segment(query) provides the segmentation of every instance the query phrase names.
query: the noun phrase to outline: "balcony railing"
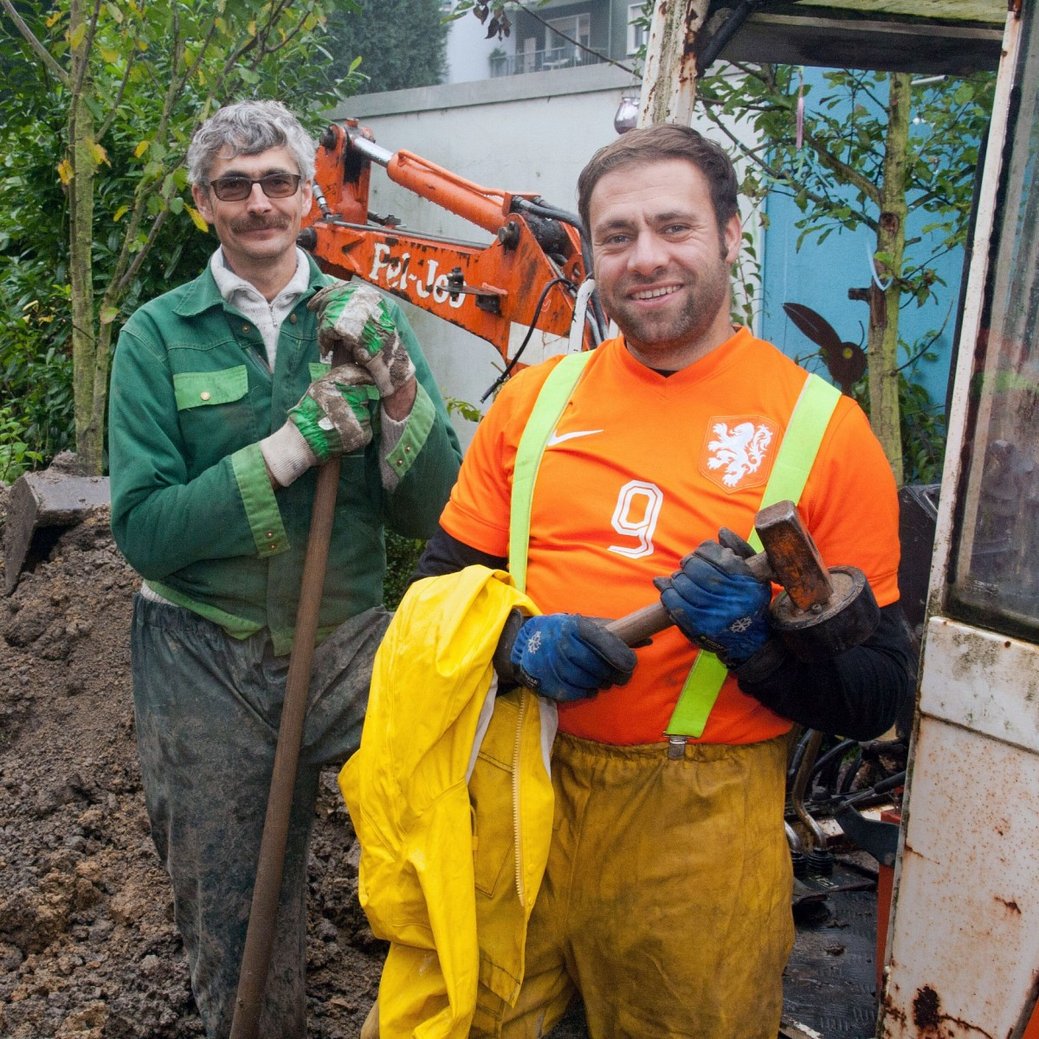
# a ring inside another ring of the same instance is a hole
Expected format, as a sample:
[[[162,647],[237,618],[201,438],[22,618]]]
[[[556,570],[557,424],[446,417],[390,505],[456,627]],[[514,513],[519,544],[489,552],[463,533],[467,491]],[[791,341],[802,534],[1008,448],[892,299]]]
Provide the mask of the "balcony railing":
[[[493,54],[489,57],[491,78],[602,63],[605,59],[598,54],[572,45],[542,50],[521,51],[511,55]]]

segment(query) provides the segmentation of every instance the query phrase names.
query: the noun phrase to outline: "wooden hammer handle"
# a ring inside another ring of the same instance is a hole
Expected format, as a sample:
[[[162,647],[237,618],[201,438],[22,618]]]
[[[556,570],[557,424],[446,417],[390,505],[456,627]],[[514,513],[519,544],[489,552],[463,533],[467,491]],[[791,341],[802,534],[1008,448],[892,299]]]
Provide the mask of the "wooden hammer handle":
[[[832,583],[812,538],[803,525],[794,503],[785,499],[757,512],[755,527],[766,550],[744,560],[755,578],[764,583],[773,581],[782,585],[797,608],[803,610],[828,602],[832,595]],[[634,645],[669,627],[673,622],[659,600],[606,624],[606,629],[629,645]]]
[[[618,619],[611,621],[605,625],[606,630],[618,637],[628,645],[635,645],[671,626],[673,622],[661,602],[657,600]],[[772,574],[766,554],[759,553],[745,561],[758,581],[766,582],[772,580]]]

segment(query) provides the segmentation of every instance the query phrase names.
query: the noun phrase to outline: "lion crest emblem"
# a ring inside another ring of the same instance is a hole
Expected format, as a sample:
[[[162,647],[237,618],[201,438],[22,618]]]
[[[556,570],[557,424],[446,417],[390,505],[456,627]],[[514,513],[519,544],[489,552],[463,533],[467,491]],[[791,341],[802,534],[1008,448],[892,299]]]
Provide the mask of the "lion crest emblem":
[[[773,431],[767,424],[743,421],[732,425],[725,422],[716,422],[711,428],[712,437],[707,444],[708,451],[707,466],[712,471],[721,471],[722,484],[729,488],[735,488],[749,475],[757,474],[766,458],[768,448],[773,438]]]

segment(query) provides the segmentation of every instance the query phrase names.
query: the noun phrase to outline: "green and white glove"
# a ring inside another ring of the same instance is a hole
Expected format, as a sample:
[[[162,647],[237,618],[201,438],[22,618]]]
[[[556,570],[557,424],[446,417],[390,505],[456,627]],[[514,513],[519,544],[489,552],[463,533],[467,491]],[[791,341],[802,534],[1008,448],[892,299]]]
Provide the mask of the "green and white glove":
[[[369,403],[378,393],[367,370],[352,362],[333,369],[310,385],[298,403],[288,411],[288,420],[278,431],[261,441],[259,446],[271,475],[280,486],[287,486],[311,467],[335,457],[363,449],[372,438]]]
[[[385,298],[371,286],[365,284],[337,283],[316,293],[307,306],[318,314],[318,343],[324,355],[337,349],[344,352],[347,359],[365,368],[383,398],[390,397],[415,377],[415,369],[391,316]]]

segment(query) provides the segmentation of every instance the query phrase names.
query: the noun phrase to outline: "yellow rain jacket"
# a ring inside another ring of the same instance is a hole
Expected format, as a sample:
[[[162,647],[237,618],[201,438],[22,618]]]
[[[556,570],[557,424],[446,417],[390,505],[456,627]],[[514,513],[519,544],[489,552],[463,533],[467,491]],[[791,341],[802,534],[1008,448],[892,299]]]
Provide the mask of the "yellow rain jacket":
[[[339,783],[360,843],[359,898],[375,935],[391,942],[378,993],[380,1038],[465,1039],[474,1020],[492,1028],[506,1005],[515,1002],[523,975],[526,926],[546,865],[554,810],[548,758],[555,731],[555,705],[521,688],[498,698],[491,658],[507,614],[514,606],[537,614],[534,604],[514,587],[507,573],[473,565],[459,572],[414,583],[403,599],[376,656],[366,719],[359,748],[340,772]]]

